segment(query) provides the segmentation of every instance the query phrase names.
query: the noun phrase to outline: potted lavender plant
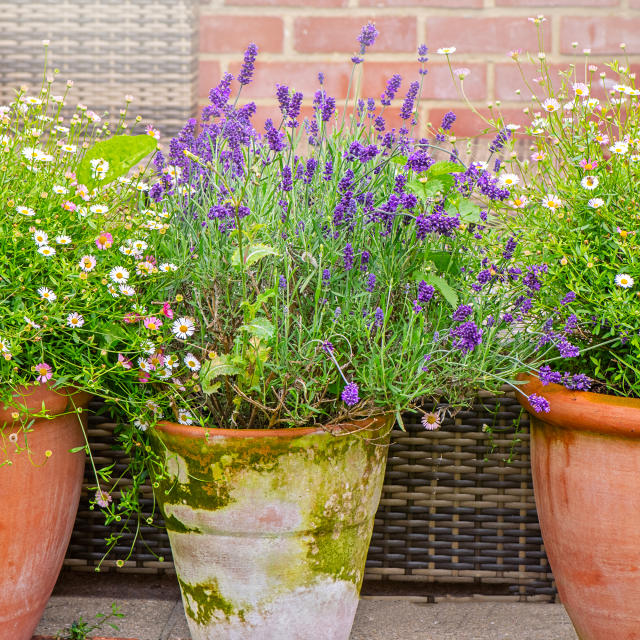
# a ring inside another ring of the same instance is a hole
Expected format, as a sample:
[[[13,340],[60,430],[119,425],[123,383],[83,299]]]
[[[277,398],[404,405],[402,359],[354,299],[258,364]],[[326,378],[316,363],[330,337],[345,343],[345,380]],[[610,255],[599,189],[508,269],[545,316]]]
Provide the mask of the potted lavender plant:
[[[426,47],[419,47],[420,80],[409,83],[401,106],[399,128],[391,128],[386,109],[400,89],[400,77],[391,78],[380,102],[355,98],[340,112],[319,77],[310,120],[299,118],[304,95],[282,84],[276,89],[282,119],[254,129],[255,105],[231,98],[234,78],[226,73],[214,90],[199,122],[192,120],[154,161],[159,178],[150,190],[150,211],[170,222],[148,260],[169,265],[172,272],[155,294],[163,314],[137,308],[128,313],[128,329],[148,339],[148,350],[133,367],[129,411],[136,419],[130,438],[140,442],[169,534],[189,625],[194,638],[315,638],[347,638],[353,621],[383,475],[391,423],[429,399],[439,403],[436,412],[422,412],[425,429],[436,429],[444,412],[462,405],[480,389],[496,389],[528,368],[523,362],[536,358],[534,341],[518,328],[540,286],[541,267],[520,268],[518,242],[488,225],[495,203],[510,196],[490,171],[461,161],[455,148],[445,148],[417,135],[415,112],[426,64]],[[360,35],[351,86],[356,86],[360,66],[378,31],[369,23]],[[251,44],[237,80],[240,89],[251,81],[257,49]],[[455,119],[450,114],[437,134],[440,139]],[[544,400],[533,394],[529,400],[544,407]]]

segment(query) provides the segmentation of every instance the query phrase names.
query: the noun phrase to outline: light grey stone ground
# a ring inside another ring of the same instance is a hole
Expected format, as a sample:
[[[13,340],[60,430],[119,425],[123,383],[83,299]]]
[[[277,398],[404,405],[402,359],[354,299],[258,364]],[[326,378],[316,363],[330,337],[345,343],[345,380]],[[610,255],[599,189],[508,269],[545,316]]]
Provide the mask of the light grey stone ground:
[[[369,597],[361,600],[350,640],[578,640],[563,607],[556,604],[483,601],[444,601],[428,603],[423,599],[384,597]],[[119,632],[103,629],[101,634],[141,640],[190,640],[179,594],[167,590],[158,592],[155,597],[131,597],[137,595],[128,591],[122,596],[112,592],[107,595],[69,594],[53,595],[37,630],[39,634],[54,634],[80,616],[89,621],[98,613],[109,612],[112,601],[118,604],[125,618],[118,622]],[[316,640],[322,640],[320,629]]]

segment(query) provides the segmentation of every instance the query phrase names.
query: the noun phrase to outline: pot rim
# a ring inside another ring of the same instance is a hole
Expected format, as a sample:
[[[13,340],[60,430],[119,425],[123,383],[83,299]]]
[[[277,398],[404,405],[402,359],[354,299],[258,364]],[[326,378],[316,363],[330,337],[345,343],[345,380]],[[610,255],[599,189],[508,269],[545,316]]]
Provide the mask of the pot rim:
[[[615,396],[584,391],[571,391],[558,384],[543,385],[537,376],[531,374],[521,377],[525,384],[517,389],[523,393],[517,393],[517,399],[528,412],[539,421],[569,430],[586,431],[609,435],[623,436],[631,438],[640,438],[640,399]],[[549,413],[536,413],[528,401],[527,396],[533,393],[543,396],[549,401],[550,409]]]
[[[43,402],[49,416],[55,416],[63,413],[70,408],[77,407],[85,408],[93,396],[89,393],[69,386],[54,388],[52,384],[48,382],[44,384],[32,384],[17,388],[12,390],[12,396],[16,401],[16,405],[0,403],[0,427],[10,427],[16,423],[20,423],[24,417],[28,417],[31,412],[41,412]],[[17,411],[21,416],[15,421],[11,414]]]
[[[321,426],[282,428],[278,429],[249,429],[205,428],[194,425],[185,425],[168,421],[162,421],[156,424],[153,428],[166,434],[187,437],[209,439],[213,437],[240,438],[259,438],[268,437],[289,438],[302,437],[308,435],[326,433],[336,436],[371,428],[377,429],[382,427],[389,421],[391,414],[373,417],[336,424],[326,428]]]

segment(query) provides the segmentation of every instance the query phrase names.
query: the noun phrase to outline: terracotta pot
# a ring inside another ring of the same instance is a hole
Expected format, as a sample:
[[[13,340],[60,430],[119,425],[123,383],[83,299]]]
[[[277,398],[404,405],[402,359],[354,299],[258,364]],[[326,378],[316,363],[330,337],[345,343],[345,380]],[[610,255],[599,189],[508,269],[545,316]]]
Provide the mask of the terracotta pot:
[[[558,385],[542,386],[538,379],[530,379],[523,391],[542,395],[550,401],[550,413],[535,414],[524,398],[521,403],[531,412],[531,456],[535,498],[545,547],[561,599],[581,640],[640,640],[640,401],[586,392],[571,392]]]
[[[0,402],[0,426],[4,425],[4,439],[0,441],[0,639],[29,640],[39,621],[56,582],[70,538],[79,502],[85,459],[84,452],[70,453],[70,449],[86,444],[79,418],[85,426],[88,412],[58,415],[75,407],[86,408],[90,396],[68,390],[57,392],[44,385],[26,388],[16,395],[14,407],[4,407]],[[28,433],[19,433],[19,426],[12,416],[12,412],[29,413],[41,412],[43,404],[50,418],[35,418]],[[18,434],[17,447],[28,445],[29,451],[15,452],[16,445],[8,439],[12,433]]]
[[[189,627],[193,640],[284,640],[348,640],[356,611],[367,552],[383,482],[390,429],[389,420],[381,419],[341,426],[334,434],[321,429],[249,430],[204,429],[164,423],[151,435],[155,450],[161,457],[168,472],[164,478],[156,477],[155,495],[165,518]]]

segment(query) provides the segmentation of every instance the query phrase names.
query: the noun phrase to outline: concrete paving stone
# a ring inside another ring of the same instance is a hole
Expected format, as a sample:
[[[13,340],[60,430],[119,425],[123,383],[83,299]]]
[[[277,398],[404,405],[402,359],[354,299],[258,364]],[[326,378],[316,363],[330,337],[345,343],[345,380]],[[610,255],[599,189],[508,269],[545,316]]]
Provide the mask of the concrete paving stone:
[[[542,603],[460,602],[442,602],[435,604],[407,599],[396,599],[370,597],[361,600],[350,640],[578,640],[562,605]],[[140,640],[191,640],[180,598],[160,599],[78,596],[59,596],[53,595],[37,630],[37,634],[54,634],[80,616],[86,621],[93,620],[96,613],[110,612],[112,601],[117,603],[125,617],[117,622],[120,630],[112,635]],[[316,640],[323,640],[319,634]]]

